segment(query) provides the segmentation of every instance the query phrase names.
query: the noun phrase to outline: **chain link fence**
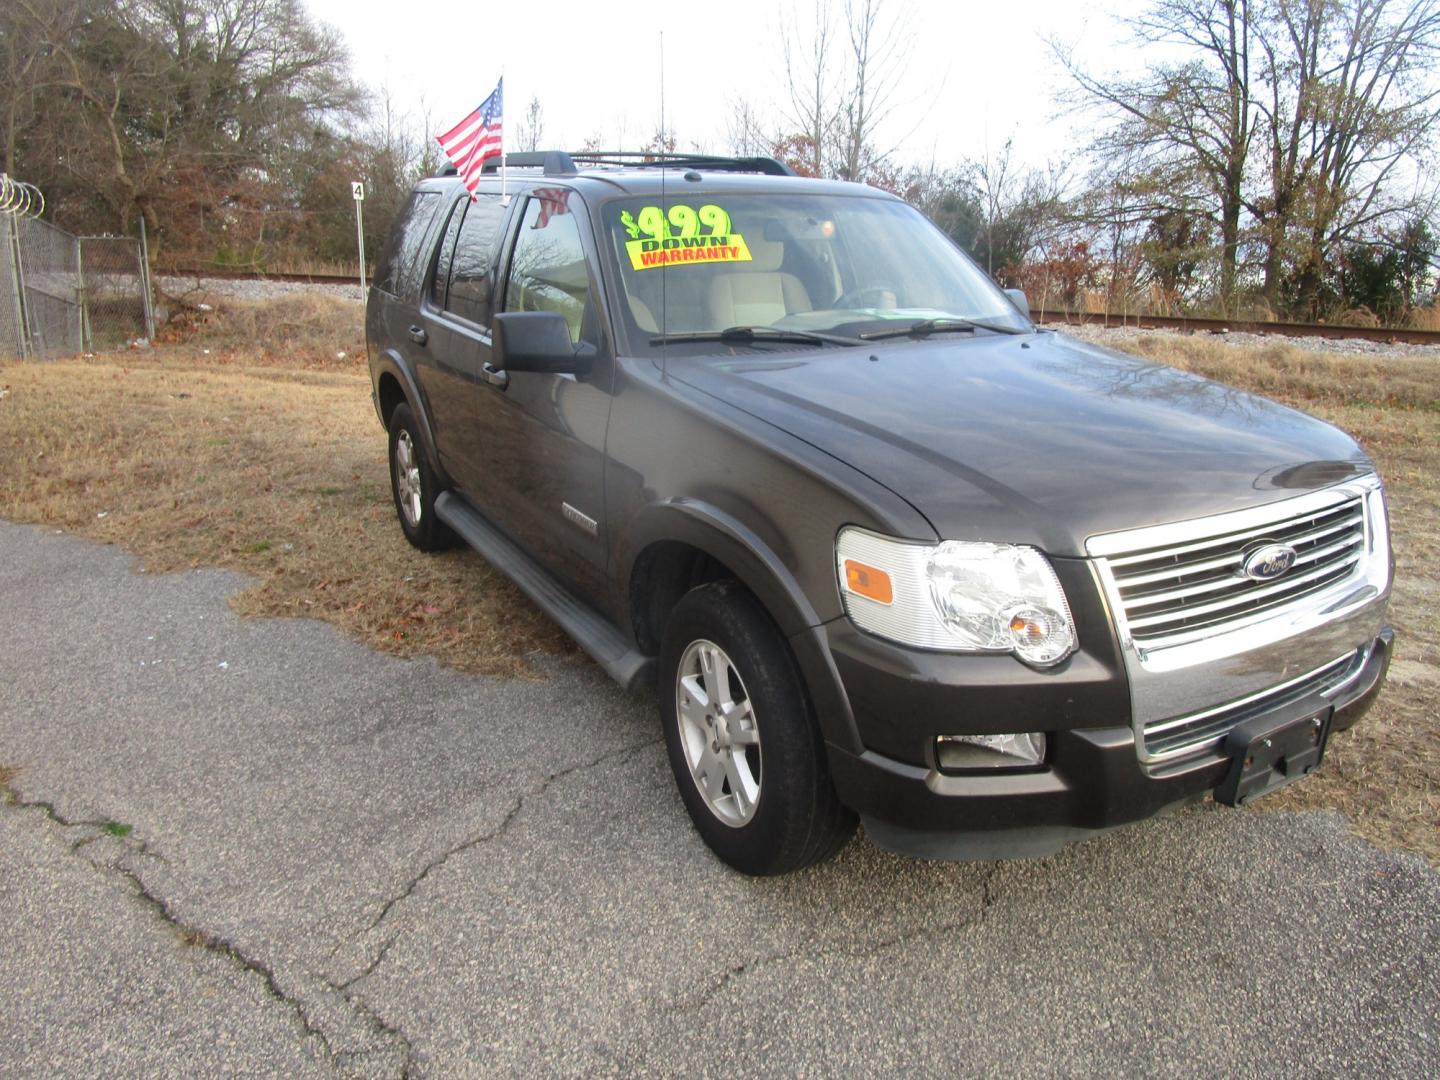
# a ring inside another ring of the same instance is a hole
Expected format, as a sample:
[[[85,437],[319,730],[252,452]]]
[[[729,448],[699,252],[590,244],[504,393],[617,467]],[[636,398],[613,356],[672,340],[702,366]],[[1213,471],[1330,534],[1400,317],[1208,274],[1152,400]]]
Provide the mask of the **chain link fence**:
[[[35,217],[5,214],[0,215],[0,228],[4,233],[4,250],[0,252],[0,356],[47,358],[122,346],[136,340],[153,338],[152,293],[141,241],[123,237],[77,237]]]
[[[153,339],[152,295],[140,241],[124,237],[104,236],[79,238],[82,273],[82,299],[85,315],[86,341],[90,349],[106,349],[125,345],[138,338]]]

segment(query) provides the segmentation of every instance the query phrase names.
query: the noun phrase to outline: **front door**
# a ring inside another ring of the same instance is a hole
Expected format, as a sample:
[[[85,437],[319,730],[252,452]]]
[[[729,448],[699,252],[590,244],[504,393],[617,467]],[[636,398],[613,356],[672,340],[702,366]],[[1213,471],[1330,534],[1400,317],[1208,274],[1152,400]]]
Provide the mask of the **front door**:
[[[572,190],[558,187],[533,190],[518,209],[518,225],[514,230],[503,299],[497,295],[497,311],[556,311],[566,318],[573,341],[593,344],[598,355],[587,375],[510,372],[504,389],[481,380],[475,390],[492,403],[484,409],[485,461],[501,494],[496,506],[481,506],[536,559],[594,600],[605,601],[607,543],[603,467],[613,370],[612,353],[603,323],[586,209]]]

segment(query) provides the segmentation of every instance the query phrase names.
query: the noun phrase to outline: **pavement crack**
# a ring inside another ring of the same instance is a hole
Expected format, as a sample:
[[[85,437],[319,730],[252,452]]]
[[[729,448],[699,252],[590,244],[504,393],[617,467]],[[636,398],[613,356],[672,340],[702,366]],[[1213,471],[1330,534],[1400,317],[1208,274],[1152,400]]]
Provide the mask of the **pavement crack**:
[[[759,956],[730,966],[710,976],[707,983],[698,994],[681,997],[665,1007],[665,1014],[691,1012],[704,1009],[730,984],[770,965],[807,958],[842,957],[852,959],[865,959],[893,949],[902,948],[917,942],[935,939],[980,926],[987,917],[995,902],[993,883],[1001,868],[998,863],[984,869],[980,879],[980,896],[978,906],[963,917],[936,924],[927,924],[913,927],[880,939],[866,942],[848,942],[814,948],[804,948]]]
[[[126,855],[142,856],[165,864],[165,858],[131,830],[109,819],[71,818],[50,801],[21,798],[5,777],[0,777],[0,801],[13,809],[39,811],[51,823],[64,830],[95,829],[95,833],[66,843],[71,854],[78,856],[98,840],[111,839],[121,846],[122,856],[114,860],[83,859],[95,870],[123,879],[139,904],[166,924],[185,945],[206,950],[260,980],[266,994],[290,1012],[303,1039],[313,1038],[323,1050],[326,1058],[337,1066],[387,1050],[384,1045],[372,1045],[360,1050],[340,1050],[298,995],[286,989],[274,967],[227,939],[183,919],[159,892],[148,884],[140,872],[121,861]],[[339,987],[320,980],[327,989],[337,992],[368,1030],[375,1043],[390,1043],[399,1056],[398,1075],[405,1078],[410,1072],[414,1048],[405,1033]],[[377,964],[388,949],[388,942],[376,959]]]
[[[398,932],[384,941],[372,959],[363,969],[344,981],[331,984],[339,991],[345,991],[357,982],[373,973],[385,957],[398,938]]]
[[[164,898],[149,888],[140,874],[124,866],[118,866],[113,869],[130,883],[139,901],[174,929],[187,944],[212,952],[260,978],[269,996],[292,1012],[304,1036],[316,1038],[325,1049],[327,1057],[335,1058],[336,1052],[327,1034],[315,1024],[302,1004],[282,987],[274,969],[263,961],[248,954],[232,942],[187,922],[178,916]]]
[[[541,797],[557,782],[611,761],[622,759],[659,744],[662,740],[653,739],[604,752],[595,758],[568,766],[545,775],[529,788],[519,794],[508,808],[498,824],[445,850],[424,864],[417,873],[411,876],[400,890],[385,900],[363,933],[373,932],[386,920],[395,907],[410,897],[430,875],[441,868],[452,858],[498,839],[505,833],[529,800]]]

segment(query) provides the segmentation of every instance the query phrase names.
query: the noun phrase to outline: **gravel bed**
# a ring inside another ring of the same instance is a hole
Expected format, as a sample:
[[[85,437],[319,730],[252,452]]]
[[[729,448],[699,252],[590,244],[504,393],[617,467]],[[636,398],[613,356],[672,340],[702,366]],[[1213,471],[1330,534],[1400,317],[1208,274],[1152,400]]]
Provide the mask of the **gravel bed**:
[[[1097,344],[1111,346],[1149,336],[1198,336],[1238,349],[1250,349],[1287,345],[1312,351],[1356,355],[1373,355],[1392,358],[1406,356],[1440,359],[1440,345],[1423,345],[1377,342],[1353,338],[1337,339],[1321,337],[1291,337],[1286,335],[1233,332],[1214,334],[1203,331],[1184,332],[1130,327],[1104,327],[1093,324],[1068,325],[1050,324],[1048,328],[1062,331],[1077,338]]]
[[[361,299],[358,285],[292,282],[256,279],[160,276],[157,283],[163,293],[195,302],[210,302],[216,299],[264,300],[303,292],[318,292],[349,299]],[[1236,332],[1213,334],[1195,331],[1234,348],[1257,348],[1280,344],[1289,344],[1304,349],[1353,355],[1416,356],[1440,359],[1440,345],[1392,344],[1355,339],[1305,338]],[[1114,345],[1146,335],[1188,336],[1175,331],[1119,327],[1108,328],[1092,324],[1068,325],[1050,324],[1047,328],[1060,330],[1080,339],[1103,345]]]
[[[158,276],[157,281],[161,293],[193,302],[210,302],[217,299],[265,300],[300,293],[323,293],[342,298],[360,299],[359,283],[342,284],[293,282],[261,279],[242,279],[195,277]]]

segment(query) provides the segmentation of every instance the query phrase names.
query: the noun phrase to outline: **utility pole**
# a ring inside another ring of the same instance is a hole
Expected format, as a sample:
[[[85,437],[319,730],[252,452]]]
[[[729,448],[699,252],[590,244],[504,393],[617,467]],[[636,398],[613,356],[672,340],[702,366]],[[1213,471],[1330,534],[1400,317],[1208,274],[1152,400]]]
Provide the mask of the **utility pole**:
[[[359,262],[359,275],[360,299],[365,300],[366,281],[365,258],[362,207],[365,196],[363,181],[352,181],[352,194],[355,205],[357,230],[357,242]]]

